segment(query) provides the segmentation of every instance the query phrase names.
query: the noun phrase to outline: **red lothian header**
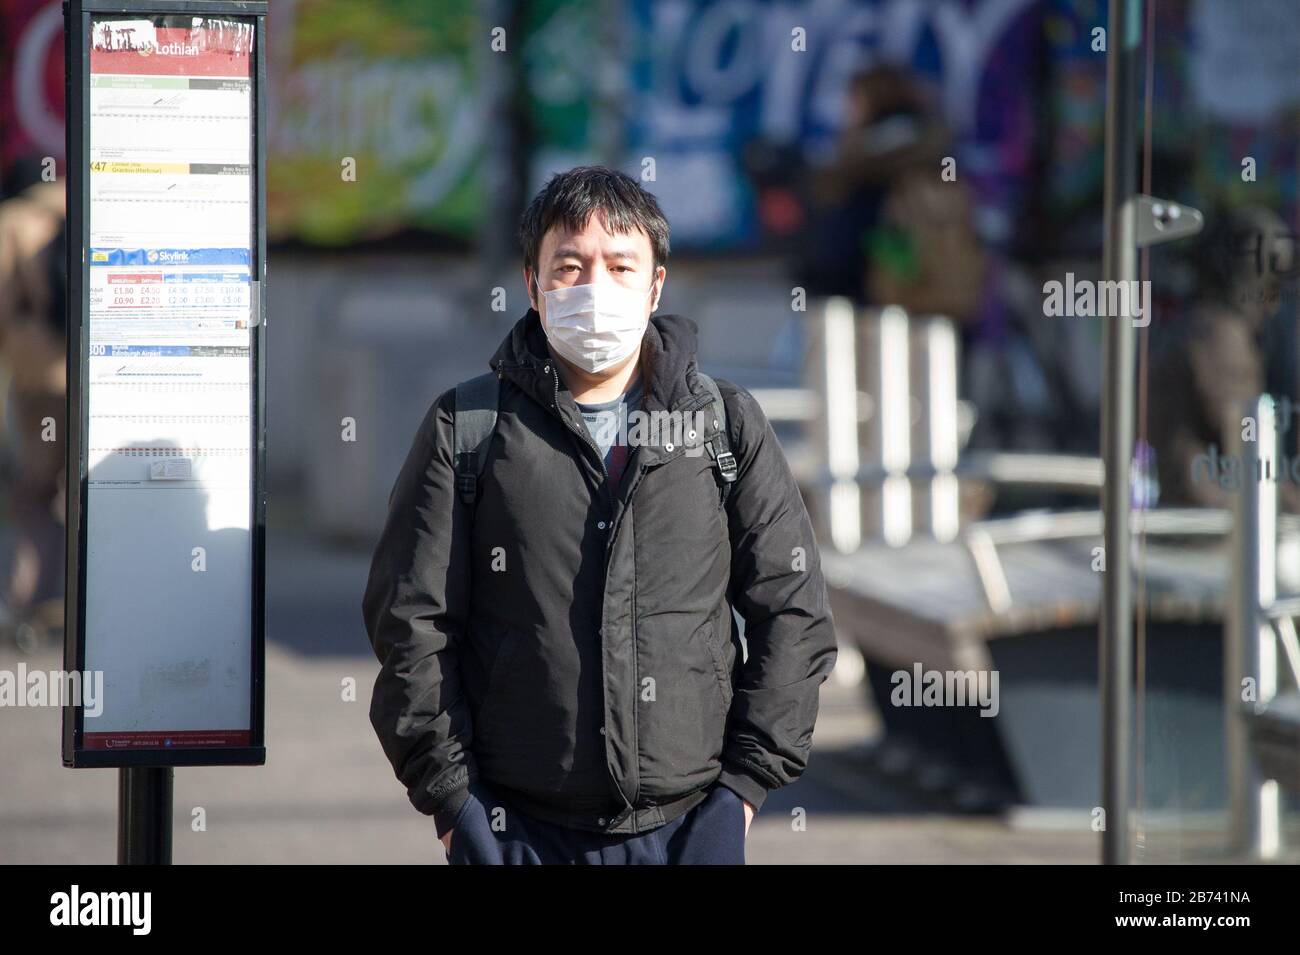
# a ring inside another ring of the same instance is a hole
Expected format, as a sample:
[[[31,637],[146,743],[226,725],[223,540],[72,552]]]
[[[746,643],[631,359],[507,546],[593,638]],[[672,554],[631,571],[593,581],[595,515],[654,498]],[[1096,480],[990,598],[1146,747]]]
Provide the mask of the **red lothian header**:
[[[127,20],[98,21],[92,26],[91,74],[125,74],[248,78],[251,70],[252,23],[228,22],[193,29],[157,27],[153,38],[132,27]]]

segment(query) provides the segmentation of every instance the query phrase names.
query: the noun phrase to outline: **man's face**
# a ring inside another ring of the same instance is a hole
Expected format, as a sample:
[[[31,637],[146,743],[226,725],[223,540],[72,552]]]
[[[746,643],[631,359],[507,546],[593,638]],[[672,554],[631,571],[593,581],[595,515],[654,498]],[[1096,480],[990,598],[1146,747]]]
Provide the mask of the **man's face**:
[[[538,310],[545,324],[547,320],[545,297],[540,292],[577,285],[606,283],[643,291],[655,288],[645,299],[645,318],[657,309],[667,268],[654,266],[649,236],[640,230],[626,234],[608,233],[597,215],[592,215],[582,231],[571,231],[561,225],[552,228],[544,235],[539,251],[535,288],[530,268],[525,268],[525,279],[533,307]]]

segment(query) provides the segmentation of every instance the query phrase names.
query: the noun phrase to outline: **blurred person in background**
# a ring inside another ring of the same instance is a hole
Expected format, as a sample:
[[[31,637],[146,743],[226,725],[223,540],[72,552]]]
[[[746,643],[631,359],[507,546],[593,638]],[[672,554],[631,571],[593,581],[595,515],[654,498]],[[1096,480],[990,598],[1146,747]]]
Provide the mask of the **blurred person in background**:
[[[11,552],[1,556],[0,621],[12,627],[20,622],[43,629],[57,627],[62,615],[63,578],[64,428],[66,412],[66,260],[65,186],[61,180],[46,182],[37,178],[0,204],[0,374],[4,394],[3,439],[12,460],[8,516],[12,524]]]
[[[1262,207],[1224,208],[1206,218],[1210,224],[1198,241],[1192,256],[1198,290],[1184,320],[1153,327],[1149,390],[1150,444],[1154,450],[1160,504],[1228,508],[1246,475],[1230,470],[1239,464],[1242,422],[1247,404],[1269,390],[1264,340],[1272,320],[1291,320],[1277,315],[1284,273],[1277,268],[1280,262],[1295,264],[1295,239],[1279,216]],[[1281,448],[1289,460],[1296,452],[1300,416],[1284,412],[1298,400],[1288,385],[1283,395],[1277,395],[1277,424],[1282,433]],[[1276,474],[1280,508],[1300,513],[1300,487],[1285,475]]]
[[[953,142],[946,124],[911,71],[884,63],[855,75],[847,90],[847,116],[832,163],[813,175],[814,216],[808,235],[808,256],[801,266],[809,295],[845,295],[863,304],[899,304],[914,314],[942,314],[961,324],[974,318],[983,285],[984,259],[973,225],[973,198],[960,178],[943,176],[943,161]]]

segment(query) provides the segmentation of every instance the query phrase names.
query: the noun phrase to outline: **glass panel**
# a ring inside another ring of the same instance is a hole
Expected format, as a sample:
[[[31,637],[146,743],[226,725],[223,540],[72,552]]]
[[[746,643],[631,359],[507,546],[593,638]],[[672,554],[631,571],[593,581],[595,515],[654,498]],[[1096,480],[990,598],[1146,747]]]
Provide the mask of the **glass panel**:
[[[1152,246],[1140,263],[1151,305],[1149,324],[1139,320],[1138,437],[1134,459],[1134,505],[1149,518],[1137,542],[1136,861],[1149,863],[1298,855],[1300,837],[1297,795],[1265,780],[1294,769],[1299,735],[1278,713],[1296,693],[1294,631],[1287,616],[1258,635],[1263,616],[1252,609],[1300,594],[1300,467],[1289,469],[1298,449],[1293,406],[1300,394],[1297,372],[1295,235],[1300,223],[1296,173],[1300,155],[1300,7],[1290,0],[1227,4],[1211,0],[1165,0],[1148,7],[1148,115],[1141,174],[1143,192],[1203,211],[1205,227],[1197,236]],[[1257,770],[1262,751],[1270,769]]]

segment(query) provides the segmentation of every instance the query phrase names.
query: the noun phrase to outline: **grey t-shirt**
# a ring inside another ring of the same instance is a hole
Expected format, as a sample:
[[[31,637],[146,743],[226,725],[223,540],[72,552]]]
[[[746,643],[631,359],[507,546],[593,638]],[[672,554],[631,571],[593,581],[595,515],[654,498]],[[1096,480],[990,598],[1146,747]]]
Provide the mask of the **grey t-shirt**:
[[[639,376],[622,396],[607,402],[589,404],[577,403],[589,433],[602,455],[612,484],[618,484],[630,450],[624,445],[630,427],[627,423],[628,415],[639,408],[641,397],[641,382]]]

